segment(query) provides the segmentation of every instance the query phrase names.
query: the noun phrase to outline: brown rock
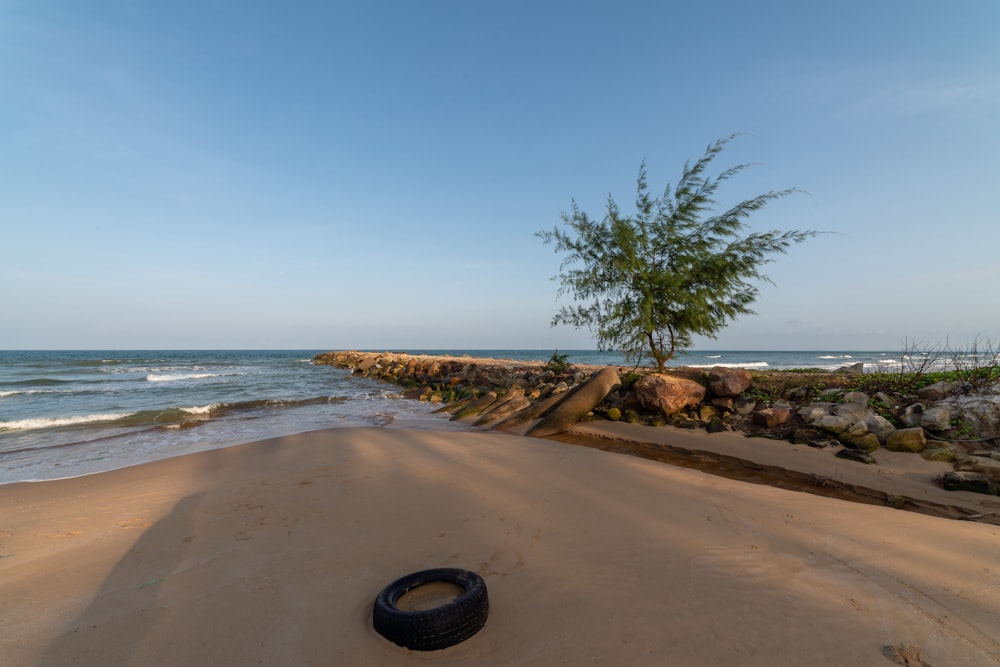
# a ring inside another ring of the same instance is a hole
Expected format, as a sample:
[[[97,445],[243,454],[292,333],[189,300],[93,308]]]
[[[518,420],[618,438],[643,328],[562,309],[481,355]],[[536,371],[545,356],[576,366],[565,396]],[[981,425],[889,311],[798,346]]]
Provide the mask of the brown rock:
[[[713,367],[709,373],[708,378],[708,386],[714,396],[719,397],[736,397],[751,386],[752,380],[751,373],[745,370],[722,367]]]
[[[790,412],[787,408],[774,406],[776,407],[765,408],[753,414],[753,421],[758,425],[768,428],[773,428],[786,423],[790,416]]]
[[[649,410],[659,410],[665,415],[672,415],[689,406],[700,403],[705,398],[706,390],[700,383],[685,379],[664,374],[651,374],[639,380],[634,386],[634,391],[642,406]]]

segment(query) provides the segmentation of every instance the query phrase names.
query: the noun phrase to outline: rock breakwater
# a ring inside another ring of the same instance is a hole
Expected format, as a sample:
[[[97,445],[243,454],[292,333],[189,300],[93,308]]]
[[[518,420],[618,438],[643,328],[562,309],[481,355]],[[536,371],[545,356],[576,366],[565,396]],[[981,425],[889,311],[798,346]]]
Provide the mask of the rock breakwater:
[[[549,436],[565,432],[582,420],[609,420],[656,426],[703,428],[711,432],[729,430],[821,448],[830,447],[838,458],[871,464],[878,450],[910,452],[933,461],[950,461],[955,469],[938,480],[942,488],[998,495],[1000,478],[1000,388],[992,395],[965,396],[955,383],[937,383],[908,396],[856,391],[857,374],[848,373],[751,372],[732,368],[676,369],[664,374],[628,369],[479,358],[347,351],[318,354],[314,361],[401,386],[404,397],[441,404],[440,410],[481,428],[500,429],[528,435]]]

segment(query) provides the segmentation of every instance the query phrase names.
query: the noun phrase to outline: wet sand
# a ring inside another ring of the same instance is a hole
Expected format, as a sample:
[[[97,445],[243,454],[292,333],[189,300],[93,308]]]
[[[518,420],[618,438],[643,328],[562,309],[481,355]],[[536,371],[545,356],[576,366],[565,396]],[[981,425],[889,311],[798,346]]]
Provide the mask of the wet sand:
[[[699,471],[562,443],[497,433],[459,433],[360,428],[314,432],[170,459],[81,478],[0,487],[0,665],[244,665],[248,664],[439,665],[889,665],[886,653],[906,654],[914,665],[1000,665],[997,620],[1000,616],[1000,527],[839,500],[714,476]],[[483,575],[492,605],[486,628],[463,644],[432,653],[412,653],[382,639],[371,627],[371,605],[381,588],[403,574],[432,567],[464,567]]]

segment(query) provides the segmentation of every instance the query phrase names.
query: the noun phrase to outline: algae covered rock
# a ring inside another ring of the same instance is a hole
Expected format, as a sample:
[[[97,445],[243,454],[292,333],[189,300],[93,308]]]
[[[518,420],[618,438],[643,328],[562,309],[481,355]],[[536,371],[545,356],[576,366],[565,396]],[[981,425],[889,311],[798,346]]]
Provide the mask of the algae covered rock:
[[[921,452],[926,446],[926,436],[923,428],[917,427],[896,430],[886,441],[886,448],[892,451],[898,451]]]

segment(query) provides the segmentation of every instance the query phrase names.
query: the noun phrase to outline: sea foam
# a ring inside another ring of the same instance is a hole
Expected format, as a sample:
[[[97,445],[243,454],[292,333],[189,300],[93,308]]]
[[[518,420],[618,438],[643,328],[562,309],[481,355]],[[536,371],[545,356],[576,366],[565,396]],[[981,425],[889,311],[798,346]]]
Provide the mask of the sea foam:
[[[189,373],[185,374],[148,374],[145,379],[150,382],[166,382],[208,378],[217,376],[211,373]]]
[[[131,412],[124,413],[104,413],[88,415],[65,417],[45,417],[6,421],[0,421],[0,431],[18,431],[62,427],[91,423],[110,422],[126,418],[137,413]]]

